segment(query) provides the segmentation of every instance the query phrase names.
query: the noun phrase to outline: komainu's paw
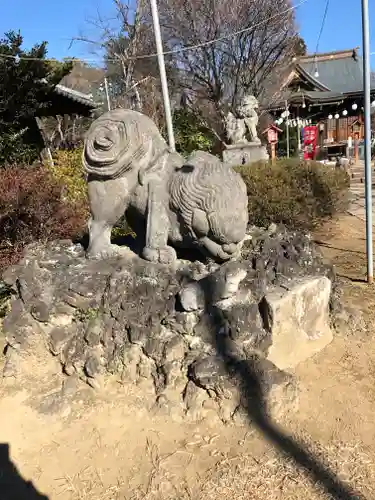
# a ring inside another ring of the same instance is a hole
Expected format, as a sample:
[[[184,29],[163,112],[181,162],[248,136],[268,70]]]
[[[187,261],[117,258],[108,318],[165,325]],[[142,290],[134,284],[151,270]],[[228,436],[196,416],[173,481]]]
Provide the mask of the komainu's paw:
[[[171,247],[167,246],[165,247],[160,249],[159,252],[159,262],[163,264],[172,264],[177,260],[177,256],[176,251]]]
[[[167,246],[162,248],[155,248],[145,247],[143,251],[143,258],[151,262],[166,264],[173,264],[177,260],[177,256],[175,250],[171,247]]]

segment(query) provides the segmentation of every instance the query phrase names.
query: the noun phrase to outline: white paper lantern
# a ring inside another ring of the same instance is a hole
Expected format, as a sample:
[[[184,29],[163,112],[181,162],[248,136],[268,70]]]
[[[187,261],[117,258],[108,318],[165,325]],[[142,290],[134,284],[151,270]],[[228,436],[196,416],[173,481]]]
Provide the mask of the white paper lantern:
[[[340,116],[337,112],[334,117],[335,119],[339,119],[340,117]]]
[[[355,102],[352,106],[353,111],[354,110],[357,110],[358,106]]]
[[[348,111],[347,110],[343,110],[342,114],[344,115],[342,116],[347,116],[348,115]]]
[[[333,115],[331,113],[328,117],[329,120],[332,120],[333,119]]]

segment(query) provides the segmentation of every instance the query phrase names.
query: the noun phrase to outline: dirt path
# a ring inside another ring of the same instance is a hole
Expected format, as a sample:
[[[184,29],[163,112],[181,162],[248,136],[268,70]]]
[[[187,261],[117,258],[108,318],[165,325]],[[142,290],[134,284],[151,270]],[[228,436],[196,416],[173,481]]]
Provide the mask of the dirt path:
[[[321,482],[327,482],[327,471],[311,473],[296,465],[290,447],[282,453],[257,429],[250,423],[241,427],[225,427],[217,422],[195,425],[171,421],[167,416],[150,414],[142,405],[142,387],[121,386],[114,380],[107,383],[94,402],[90,391],[85,390],[70,411],[63,409],[60,417],[40,413],[34,408],[42,402],[39,388],[31,377],[21,390],[2,385],[0,392],[0,443],[9,443],[11,459],[24,479],[31,480],[39,492],[52,500],[178,499],[211,500],[229,498],[254,500],[293,499],[315,500],[327,498],[351,498],[346,495],[326,496]],[[324,351],[295,370],[302,386],[299,410],[279,421],[280,431],[297,439],[318,464],[326,466],[338,481],[356,488],[369,500],[375,499],[375,436],[374,427],[375,401],[374,290],[359,280],[365,278],[364,224],[354,217],[346,216],[324,228],[316,237],[322,244],[323,253],[336,263],[338,273],[345,282],[344,299],[356,311],[364,311],[363,317],[357,315],[358,327],[356,334],[341,331]],[[50,395],[61,381],[56,375],[48,379],[48,375],[57,372],[51,359],[50,373],[47,366],[35,366],[34,374],[37,379],[42,372],[48,381]],[[42,496],[13,496],[18,500],[38,498]],[[8,500],[13,497],[4,497],[0,491],[0,500]],[[44,401],[48,401],[48,394],[44,393]]]

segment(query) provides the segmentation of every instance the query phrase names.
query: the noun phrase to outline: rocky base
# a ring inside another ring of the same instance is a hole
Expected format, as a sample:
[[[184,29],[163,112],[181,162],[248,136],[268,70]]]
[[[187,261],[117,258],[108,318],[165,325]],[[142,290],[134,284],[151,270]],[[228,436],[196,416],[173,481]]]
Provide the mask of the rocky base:
[[[6,361],[3,375],[16,377],[22,373],[22,363],[37,346],[47,346],[46,352],[57,356],[66,375],[78,377],[94,388],[106,373],[116,374],[130,383],[149,382],[156,406],[166,409],[169,414],[188,415],[197,419],[214,410],[225,423],[245,414],[250,405],[265,411],[276,408],[282,410],[295,401],[297,392],[294,377],[287,371],[328,344],[332,338],[329,313],[333,276],[332,269],[324,265],[308,237],[274,226],[266,230],[252,229],[249,241],[244,246],[242,260],[220,266],[210,263],[179,261],[177,269],[149,263],[136,256],[124,260],[88,261],[83,248],[70,242],[55,242],[45,246],[33,245],[28,247],[21,262],[4,274],[3,279],[14,291],[11,308],[2,325],[6,334]]]

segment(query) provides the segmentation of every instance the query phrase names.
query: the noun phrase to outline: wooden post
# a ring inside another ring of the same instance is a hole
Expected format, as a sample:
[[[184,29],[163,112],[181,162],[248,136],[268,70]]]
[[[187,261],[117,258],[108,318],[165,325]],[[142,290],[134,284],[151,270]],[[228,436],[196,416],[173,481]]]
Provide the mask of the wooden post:
[[[277,143],[273,142],[271,144],[271,160],[272,164],[274,164],[276,160],[276,144]]]

